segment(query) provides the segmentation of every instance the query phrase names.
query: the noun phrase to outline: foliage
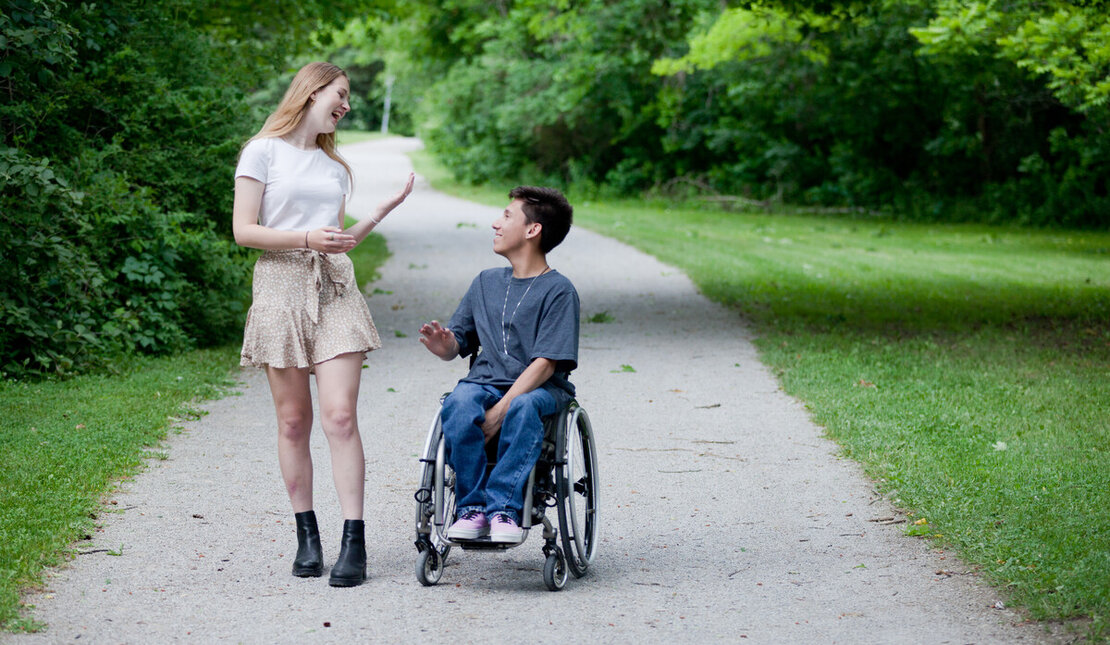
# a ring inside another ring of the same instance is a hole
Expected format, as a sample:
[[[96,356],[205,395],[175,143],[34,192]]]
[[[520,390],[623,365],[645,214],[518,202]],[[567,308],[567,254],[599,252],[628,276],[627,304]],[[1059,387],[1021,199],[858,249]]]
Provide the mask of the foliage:
[[[992,51],[1035,75],[1046,77],[1048,87],[1064,105],[1088,113],[1106,105],[1110,92],[1110,26],[1103,7],[1095,5],[1081,6],[1068,2],[977,2],[968,4],[946,0],[938,5],[938,15],[925,27],[910,30],[923,44],[922,53],[939,56],[979,57]]]
[[[1091,118],[1068,108],[1041,80],[1030,76],[999,50],[1005,28],[994,25],[992,15],[1029,16],[1035,5],[996,7],[994,3],[888,1],[879,3],[835,3],[818,11],[772,2],[724,12],[707,31],[694,31],[687,56],[657,63],[655,72],[671,75],[672,84],[663,95],[663,121],[676,141],[671,148],[688,150],[690,138],[705,139],[711,154],[699,168],[711,189],[758,198],[875,209],[923,219],[981,219],[1042,224],[1096,226],[1106,223],[1105,153],[1110,137],[1092,127]],[[759,24],[787,25],[790,29],[756,29]],[[734,38],[727,42],[718,34],[724,29]]]
[[[562,2],[531,0],[508,3],[483,3],[467,0],[440,2],[413,2],[409,22],[396,27],[409,35],[408,73],[428,80],[417,114],[421,135],[430,149],[442,156],[459,176],[476,181],[492,178],[515,178],[558,183],[643,183],[655,179],[650,169],[626,169],[620,165],[627,157],[639,160],[663,156],[650,105],[662,82],[648,73],[654,60],[681,40],[697,12],[717,4],[709,0],[684,0],[662,3],[638,0]]]
[[[0,6],[0,90],[6,99],[0,104],[0,284],[0,377],[68,375],[111,364],[120,353],[166,353],[223,342],[239,332],[249,276],[246,253],[230,242],[231,174],[240,144],[259,126],[262,116],[250,106],[248,95],[314,41],[309,36],[359,10],[388,8],[390,3],[360,1],[286,3],[258,13],[256,3],[203,1],[73,3],[60,0],[4,0]]]
[[[680,59],[660,59],[653,65],[652,72],[661,75],[671,75],[683,72],[689,73],[699,69],[710,69],[732,60],[755,60],[773,55],[776,49],[787,44],[803,48],[805,56],[814,62],[828,62],[828,52],[819,43],[807,42],[807,31],[829,24],[829,19],[807,11],[796,16],[757,5],[750,9],[739,8],[725,9],[705,32],[696,32],[690,39],[690,51]]]
[[[996,166],[995,185],[984,191],[985,196],[1032,222],[1105,227],[1110,206],[1110,105],[1107,101],[1110,86],[1110,16],[1096,3],[1044,2],[1022,1],[1003,4],[995,1],[964,6],[951,2],[940,3],[937,16],[926,26],[909,30],[922,44],[920,54],[947,71],[985,68],[999,70],[999,74],[978,76],[975,91],[986,96],[997,93],[986,90],[1011,79],[1016,70],[1038,91],[1014,93],[1002,104],[1006,109],[985,124],[1009,122],[1030,134],[1025,145],[1008,147],[1014,152],[1001,169]],[[1009,142],[1001,137],[992,142],[989,131],[979,139],[999,151]]]
[[[405,77],[398,78],[390,63],[390,54],[379,45],[395,22],[392,18],[368,16],[359,16],[331,35],[325,58],[342,67],[350,78],[352,91],[350,112],[339,125],[346,130],[380,131],[387,93],[391,100],[388,133],[407,135],[414,135],[412,117],[415,99],[411,92],[411,83]]]
[[[66,374],[102,364],[107,358],[131,351],[162,353],[190,346],[197,340],[224,342],[241,314],[242,265],[230,243],[216,234],[211,224],[189,227],[186,213],[159,211],[147,197],[148,191],[129,185],[120,174],[101,169],[92,176],[76,174],[72,180],[87,189],[83,194],[71,189],[46,161],[26,158],[11,148],[0,150],[0,172],[9,186],[0,197],[0,208],[12,215],[0,221],[0,239],[15,242],[0,247],[0,318],[4,331],[0,365],[7,374],[36,373]],[[111,152],[87,151],[78,162],[81,169],[103,168],[102,156]],[[213,263],[211,255],[218,253],[225,261]]]
[[[420,97],[415,126],[428,145],[462,180],[570,184],[598,194],[704,196],[856,209],[918,220],[966,220],[1096,228],[1110,224],[1110,105],[1110,19],[1102,2],[1073,3],[1062,0],[880,0],[772,0],[731,3],[690,0],[659,3],[636,0],[524,0],[488,4],[469,0],[423,0],[405,5],[405,19],[383,27],[377,35],[392,68]]]

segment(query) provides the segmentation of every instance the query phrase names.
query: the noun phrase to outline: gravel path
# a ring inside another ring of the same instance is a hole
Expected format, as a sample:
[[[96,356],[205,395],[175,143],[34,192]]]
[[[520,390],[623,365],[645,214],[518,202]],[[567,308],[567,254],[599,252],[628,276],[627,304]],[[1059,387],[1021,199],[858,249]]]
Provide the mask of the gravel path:
[[[441,363],[419,344],[417,328],[426,319],[446,320],[477,270],[505,263],[491,251],[490,221],[501,211],[444,196],[419,183],[415,195],[382,226],[393,254],[368,300],[386,347],[370,355],[360,395],[359,421],[367,448],[367,509],[371,579],[358,589],[332,589],[321,579],[295,579],[288,573],[296,546],[292,518],[277,468],[272,401],[261,371],[244,370],[239,394],[205,404],[208,414],[168,439],[168,460],[156,461],[115,495],[92,542],[82,543],[76,561],[47,577],[46,589],[28,599],[48,628],[36,635],[0,635],[3,643],[293,642],[474,642],[531,637],[541,642],[984,643],[1045,643],[1046,632],[1007,609],[994,609],[999,596],[976,579],[959,560],[877,520],[897,516],[853,462],[842,459],[799,403],[785,395],[755,355],[749,332],[735,314],[704,299],[682,273],[616,241],[576,228],[548,260],[578,286],[585,317],[608,311],[612,322],[582,324],[580,368],[573,377],[598,434],[602,500],[599,557],[588,575],[555,594],[544,589],[539,536],[506,553],[452,552],[440,586],[424,588],[414,578],[413,492],[417,486],[417,457],[439,398],[465,372],[464,362]],[[345,147],[358,179],[350,210],[361,214],[398,186],[411,165],[403,153],[420,143],[393,138]],[[323,433],[315,429],[316,502],[328,565],[337,556],[340,521]]]

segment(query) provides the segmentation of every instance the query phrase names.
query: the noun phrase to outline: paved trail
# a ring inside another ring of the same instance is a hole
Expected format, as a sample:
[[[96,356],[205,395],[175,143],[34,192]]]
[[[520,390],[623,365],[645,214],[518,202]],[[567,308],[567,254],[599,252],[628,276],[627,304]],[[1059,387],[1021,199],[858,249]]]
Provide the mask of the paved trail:
[[[492,253],[490,223],[499,211],[418,188],[382,228],[393,253],[369,301],[386,346],[370,356],[361,391],[359,420],[367,447],[367,510],[371,580],[356,589],[333,589],[322,579],[295,579],[288,573],[295,548],[294,527],[276,463],[272,402],[261,371],[243,371],[240,394],[204,405],[208,414],[168,440],[169,460],[157,461],[116,495],[102,528],[71,565],[47,578],[47,590],[28,599],[49,629],[32,636],[0,636],[4,643],[293,642],[475,642],[532,637],[541,642],[862,643],[1043,643],[1044,632],[1008,610],[991,609],[999,597],[967,574],[959,561],[874,520],[895,515],[854,463],[841,459],[798,403],[783,394],[759,360],[737,315],[705,300],[682,273],[615,241],[576,228],[548,260],[578,286],[585,316],[608,311],[613,322],[583,325],[576,383],[599,436],[603,531],[597,562],[588,575],[555,594],[544,589],[539,535],[520,548],[498,554],[453,551],[441,585],[425,589],[414,579],[413,492],[417,485],[417,455],[440,396],[465,372],[463,362],[443,363],[425,351],[416,338],[421,321],[447,318],[477,270],[505,263]],[[411,166],[403,153],[419,143],[397,138],[345,147],[358,176],[351,211],[361,214],[397,187]],[[316,503],[328,564],[335,560],[341,526],[324,437],[315,429]]]

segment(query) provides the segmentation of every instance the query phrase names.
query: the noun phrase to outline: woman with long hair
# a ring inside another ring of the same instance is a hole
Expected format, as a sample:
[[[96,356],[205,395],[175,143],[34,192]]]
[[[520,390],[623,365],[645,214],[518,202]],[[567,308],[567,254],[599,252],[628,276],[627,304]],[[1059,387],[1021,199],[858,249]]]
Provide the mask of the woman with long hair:
[[[339,555],[328,580],[332,586],[357,586],[366,579],[363,507],[365,459],[355,409],[365,354],[382,345],[346,253],[363,240],[413,190],[413,174],[399,192],[379,204],[373,215],[344,230],[345,206],[351,192],[352,171],[336,151],[335,126],[349,110],[349,78],[338,66],[319,61],[300,68],[277,108],[242,149],[236,170],[232,228],[238,245],[264,250],[254,269],[253,298],[245,329],[240,364],[261,367],[266,371],[278,419],[278,464],[294,511],[298,546],[292,574],[305,578],[323,575],[323,557],[313,503],[313,469],[309,446],[313,415],[309,378],[316,377],[322,427],[330,449],[334,480],[344,521]]]

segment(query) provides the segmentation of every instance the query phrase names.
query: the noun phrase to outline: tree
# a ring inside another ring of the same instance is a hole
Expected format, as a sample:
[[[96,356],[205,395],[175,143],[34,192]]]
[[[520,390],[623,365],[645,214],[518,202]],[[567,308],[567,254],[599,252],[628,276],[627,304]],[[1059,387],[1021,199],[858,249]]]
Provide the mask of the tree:
[[[248,104],[247,95],[313,42],[308,35],[369,3],[352,1],[281,3],[262,14],[248,1],[214,2],[120,0],[108,3],[75,3],[58,0],[1,0],[0,43],[6,53],[0,65],[0,213],[0,376],[72,374],[104,365],[121,352],[163,353],[225,341],[239,334],[249,278],[245,253],[230,241],[231,173],[240,145],[261,123]]]
[[[702,172],[712,188],[813,203],[887,209],[904,216],[1023,221],[1031,224],[1106,225],[1105,140],[1100,104],[1105,92],[1104,26],[1108,20],[1096,10],[1039,2],[982,3],[887,0],[880,3],[838,2],[763,2],[727,9],[696,26],[689,37],[690,50],[682,57],[659,60],[653,71],[670,79],[662,98],[671,151],[692,152],[689,141],[703,141],[711,154],[687,172]],[[1057,80],[1046,82],[1043,74],[1052,72]]]
[[[641,186],[652,180],[651,161],[662,153],[651,107],[661,82],[648,73],[653,60],[681,41],[696,12],[718,4],[712,0],[681,0],[662,3],[639,0],[524,1],[484,3],[462,0],[435,2],[412,2],[412,12],[402,27],[409,50],[408,75],[427,79],[418,114],[421,136],[461,177],[476,181],[514,177],[536,181],[600,183],[604,181]]]

